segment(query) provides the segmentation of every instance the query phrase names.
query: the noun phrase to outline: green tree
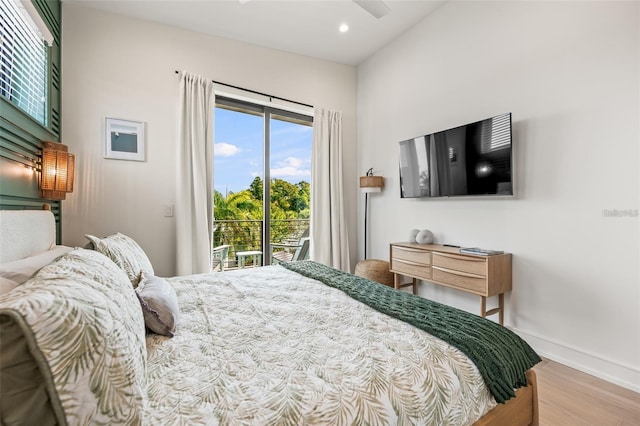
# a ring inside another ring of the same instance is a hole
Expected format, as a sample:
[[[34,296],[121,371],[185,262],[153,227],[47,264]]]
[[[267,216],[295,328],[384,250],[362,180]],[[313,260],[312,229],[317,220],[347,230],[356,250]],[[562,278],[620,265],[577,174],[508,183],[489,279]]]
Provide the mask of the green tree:
[[[252,193],[248,190],[244,190],[236,193],[229,193],[226,197],[216,190],[214,193],[214,216],[216,221],[231,221],[229,222],[221,222],[217,227],[214,233],[214,237],[215,245],[229,244],[232,247],[230,253],[231,256],[237,251],[259,248],[261,237],[261,227],[259,222],[262,218],[262,207],[261,203],[253,198]]]
[[[261,178],[256,176],[250,185],[249,190],[252,194],[254,199],[261,201],[262,201],[263,197],[263,182]]]
[[[236,193],[231,192],[225,197],[218,191],[214,191],[214,216],[216,220],[257,220],[262,218],[262,207],[259,201],[253,198],[250,190],[244,190]]]
[[[228,193],[226,197],[218,191],[214,191],[214,214],[215,220],[220,222],[214,234],[215,245],[226,244],[231,245],[235,251],[259,248],[261,237],[261,224],[263,213],[262,203],[263,199],[263,180],[256,176],[247,189],[237,192]],[[270,204],[272,224],[271,231],[272,241],[280,241],[297,233],[301,232],[293,219],[308,219],[310,215],[310,184],[304,180],[294,185],[282,179],[273,179],[271,183],[271,191]]]

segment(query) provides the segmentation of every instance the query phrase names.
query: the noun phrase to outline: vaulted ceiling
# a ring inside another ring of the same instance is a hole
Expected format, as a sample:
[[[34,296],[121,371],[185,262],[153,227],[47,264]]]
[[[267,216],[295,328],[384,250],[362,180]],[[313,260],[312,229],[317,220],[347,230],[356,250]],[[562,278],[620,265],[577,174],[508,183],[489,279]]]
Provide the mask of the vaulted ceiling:
[[[446,0],[431,1],[425,0],[373,0],[287,0],[281,1],[263,0],[62,0],[66,3],[74,3],[119,14],[258,45],[345,64],[357,65],[428,15]],[[347,24],[350,30],[344,33],[339,31],[340,24]],[[371,12],[377,14],[379,8],[385,15],[377,19]]]

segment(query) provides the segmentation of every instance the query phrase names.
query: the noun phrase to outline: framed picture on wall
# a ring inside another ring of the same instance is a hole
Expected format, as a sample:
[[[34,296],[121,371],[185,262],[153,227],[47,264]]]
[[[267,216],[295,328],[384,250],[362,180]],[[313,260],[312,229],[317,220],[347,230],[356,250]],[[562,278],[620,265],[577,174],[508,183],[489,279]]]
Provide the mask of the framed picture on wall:
[[[145,161],[145,135],[144,122],[133,121],[113,118],[105,118],[105,158],[112,159],[139,161]]]

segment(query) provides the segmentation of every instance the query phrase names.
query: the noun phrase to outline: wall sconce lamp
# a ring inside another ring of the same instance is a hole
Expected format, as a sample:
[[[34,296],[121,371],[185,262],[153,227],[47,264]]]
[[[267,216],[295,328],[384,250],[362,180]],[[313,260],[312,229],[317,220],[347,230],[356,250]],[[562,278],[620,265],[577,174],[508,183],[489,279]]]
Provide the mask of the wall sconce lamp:
[[[66,194],[73,191],[75,160],[74,154],[68,154],[68,146],[55,142],[42,141],[42,148],[41,179],[40,183],[41,195],[42,199],[57,200],[65,200]]]
[[[384,178],[381,176],[373,176],[373,168],[371,168],[367,171],[366,176],[360,176],[360,185],[361,191],[365,193],[365,207],[364,230],[364,259],[367,259],[367,232],[368,210],[368,194],[374,192],[381,192],[384,185]]]

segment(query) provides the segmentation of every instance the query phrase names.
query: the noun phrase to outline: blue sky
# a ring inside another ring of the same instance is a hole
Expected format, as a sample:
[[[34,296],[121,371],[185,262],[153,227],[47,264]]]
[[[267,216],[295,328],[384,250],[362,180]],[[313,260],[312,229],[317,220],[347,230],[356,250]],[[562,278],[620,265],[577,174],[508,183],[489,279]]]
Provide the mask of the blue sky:
[[[247,189],[256,176],[263,177],[263,117],[216,108],[214,123],[214,188],[223,194],[227,192],[236,192]],[[312,127],[271,119],[271,177],[285,180],[294,184],[304,180],[310,183],[311,163]]]

